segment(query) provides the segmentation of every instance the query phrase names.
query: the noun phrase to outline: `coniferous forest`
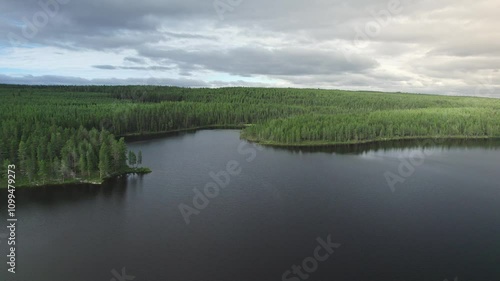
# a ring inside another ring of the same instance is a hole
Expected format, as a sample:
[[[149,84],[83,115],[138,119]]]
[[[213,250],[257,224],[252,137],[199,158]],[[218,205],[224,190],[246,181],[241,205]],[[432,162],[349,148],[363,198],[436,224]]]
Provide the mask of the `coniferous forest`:
[[[130,172],[147,172],[146,168],[137,168],[142,162],[142,153],[128,150],[123,137],[131,135],[144,135],[181,130],[214,127],[243,127],[242,137],[249,140],[274,145],[305,145],[355,143],[386,140],[420,138],[491,138],[500,136],[500,99],[371,92],[354,92],[335,90],[252,88],[197,89],[153,86],[34,86],[0,85],[0,113],[1,121],[0,148],[0,160],[2,171],[10,164],[17,164],[19,175],[27,186],[54,183],[84,181],[100,181],[106,178]]]

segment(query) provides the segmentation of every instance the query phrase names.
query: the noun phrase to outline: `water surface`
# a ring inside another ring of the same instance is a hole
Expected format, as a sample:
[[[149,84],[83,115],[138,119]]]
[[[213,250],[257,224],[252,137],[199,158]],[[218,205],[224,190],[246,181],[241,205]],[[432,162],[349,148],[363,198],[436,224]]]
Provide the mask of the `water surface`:
[[[143,152],[144,164],[154,170],[152,174],[143,177],[133,176],[108,182],[103,187],[85,185],[18,190],[18,273],[13,277],[6,274],[5,261],[0,274],[0,280],[55,281],[109,281],[114,277],[112,271],[121,272],[122,268],[137,281],[247,281],[282,280],[283,273],[312,255],[321,237],[341,244],[327,260],[319,263],[317,269],[308,275],[308,280],[385,281],[392,280],[441,280],[457,277],[461,280],[500,280],[500,152],[498,142],[460,142],[440,144],[427,143],[425,150],[420,143],[391,144],[392,148],[377,146],[335,149],[295,149],[257,148],[239,139],[239,131],[208,130],[128,144],[131,149]],[[202,190],[207,183],[214,182],[209,174],[226,170],[228,162],[239,165],[240,174],[231,176],[229,184],[187,223],[179,211],[179,204],[193,205],[194,189]],[[385,176],[389,172],[399,176],[398,168],[409,155],[413,155],[413,173],[405,173],[392,191]],[[5,224],[6,190],[1,190],[0,219]],[[4,262],[7,244],[3,240],[0,246]],[[423,160],[414,157],[420,152],[425,152]]]

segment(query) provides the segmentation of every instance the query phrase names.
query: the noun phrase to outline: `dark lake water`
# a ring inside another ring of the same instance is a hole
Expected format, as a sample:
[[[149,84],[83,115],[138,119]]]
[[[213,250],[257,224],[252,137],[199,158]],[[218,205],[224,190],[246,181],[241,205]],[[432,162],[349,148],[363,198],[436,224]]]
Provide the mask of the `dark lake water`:
[[[363,281],[446,280],[500,280],[500,144],[492,141],[431,143],[413,142],[341,148],[305,149],[259,148],[240,140],[238,131],[207,130],[128,144],[131,149],[143,151],[144,165],[153,169],[154,173],[142,177],[132,176],[110,182],[101,187],[85,185],[18,190],[17,273],[6,275],[6,240],[0,242],[3,263],[0,280],[31,281],[218,281],[316,280]],[[6,233],[6,190],[0,190],[2,233]],[[203,193],[206,186],[209,197],[201,196],[193,190]],[[183,218],[179,207],[181,203],[186,214]],[[219,179],[219,184],[213,178],[214,172]]]

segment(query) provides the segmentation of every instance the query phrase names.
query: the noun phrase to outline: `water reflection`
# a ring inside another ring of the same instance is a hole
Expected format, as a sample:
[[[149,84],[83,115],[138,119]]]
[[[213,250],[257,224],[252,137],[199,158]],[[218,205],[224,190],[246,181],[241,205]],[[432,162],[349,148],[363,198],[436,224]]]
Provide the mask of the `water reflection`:
[[[127,193],[132,192],[136,192],[142,185],[144,175],[130,175],[108,180],[101,185],[85,184],[53,185],[34,188],[18,188],[15,195],[19,198],[19,204],[26,202],[45,208],[51,208],[57,205],[72,205],[79,202],[86,201],[92,201],[101,198],[108,200],[111,199],[117,202],[123,201],[127,197]],[[5,190],[0,190],[2,195]]]
[[[402,150],[428,148],[448,150],[455,148],[470,149],[475,148],[495,150],[500,149],[500,139],[423,139],[419,140],[406,140],[388,141],[358,144],[337,145],[300,147],[294,146],[277,146],[271,148],[278,150],[285,150],[294,153],[306,152],[309,153],[320,152],[325,153],[348,154],[357,155],[369,152],[385,152],[395,150]]]

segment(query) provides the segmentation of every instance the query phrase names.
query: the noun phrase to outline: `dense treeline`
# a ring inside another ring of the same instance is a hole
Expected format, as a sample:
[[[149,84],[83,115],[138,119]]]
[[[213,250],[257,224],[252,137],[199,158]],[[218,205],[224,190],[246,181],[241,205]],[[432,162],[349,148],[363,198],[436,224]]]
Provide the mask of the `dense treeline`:
[[[379,111],[361,114],[321,115],[314,115],[300,116],[284,119],[272,120],[268,122],[250,127],[245,130],[245,137],[273,144],[353,143],[370,141],[426,137],[439,137],[443,138],[456,137],[475,138],[479,137],[500,136],[500,117],[499,112],[491,109],[467,108],[432,108],[426,109]]]
[[[56,179],[61,182],[77,178],[101,179],[127,170],[126,158],[127,148],[123,138],[116,140],[114,136],[105,130],[99,131],[95,129],[88,130],[82,127],[78,129],[72,129],[53,126],[47,128],[37,123],[29,134],[22,134],[18,145],[12,140],[7,157],[2,154],[3,162],[2,168],[5,169],[9,163],[16,163],[18,167],[17,174],[25,177],[25,181],[32,183],[37,182],[41,183],[52,182]]]
[[[491,137],[500,135],[499,122],[500,100],[479,98],[369,92],[352,92],[335,90],[239,88],[203,89],[151,86],[32,86],[0,85],[0,163],[15,163],[20,166],[23,177],[33,181],[42,182],[56,179],[101,178],[112,175],[128,168],[126,160],[133,166],[138,162],[138,156],[127,152],[123,140],[117,140],[115,136],[152,133],[211,126],[240,126],[254,124],[243,131],[244,138],[271,144],[285,144],[300,145],[305,144],[346,143],[403,138],[428,137]]]

